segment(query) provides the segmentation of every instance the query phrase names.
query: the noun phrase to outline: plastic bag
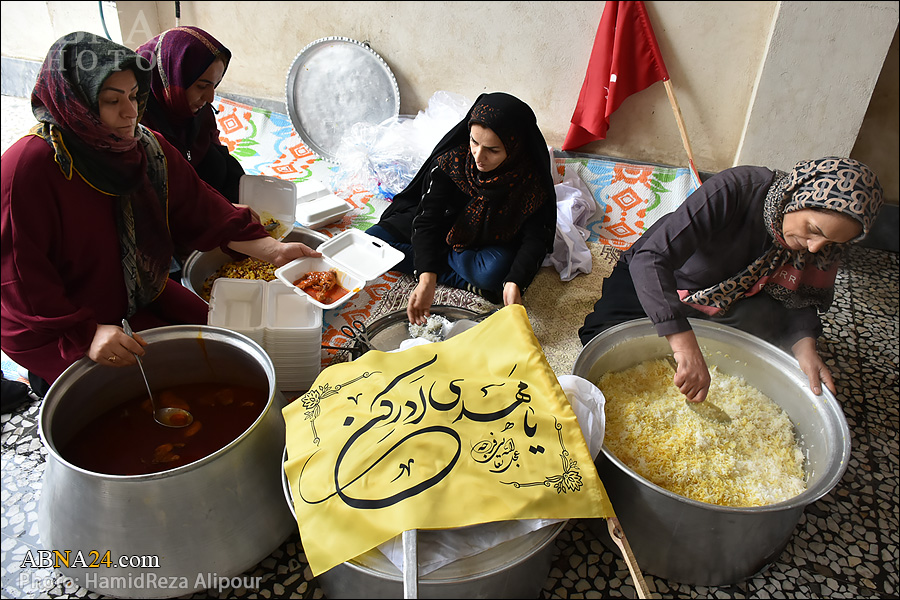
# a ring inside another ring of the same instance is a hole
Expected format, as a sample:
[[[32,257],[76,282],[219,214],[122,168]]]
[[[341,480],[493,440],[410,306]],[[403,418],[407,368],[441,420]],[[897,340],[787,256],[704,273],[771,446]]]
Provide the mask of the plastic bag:
[[[336,152],[339,167],[332,176],[331,187],[337,195],[346,196],[361,189],[391,198],[404,189],[412,180],[441,138],[464,117],[471,103],[463,96],[449,92],[439,91],[432,96],[425,111],[420,111],[415,118],[404,116],[388,119],[379,124],[358,123],[350,127],[344,135]]]

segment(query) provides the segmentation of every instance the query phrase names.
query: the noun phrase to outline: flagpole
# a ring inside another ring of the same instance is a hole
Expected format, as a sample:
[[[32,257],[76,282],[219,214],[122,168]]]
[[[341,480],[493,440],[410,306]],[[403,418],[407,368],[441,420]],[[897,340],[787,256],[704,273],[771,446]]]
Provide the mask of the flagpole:
[[[685,126],[681,111],[676,98],[669,78],[665,78],[663,82],[671,105],[674,113],[683,144],[689,159],[689,164],[697,186],[701,185],[699,174],[695,166],[691,146]]]

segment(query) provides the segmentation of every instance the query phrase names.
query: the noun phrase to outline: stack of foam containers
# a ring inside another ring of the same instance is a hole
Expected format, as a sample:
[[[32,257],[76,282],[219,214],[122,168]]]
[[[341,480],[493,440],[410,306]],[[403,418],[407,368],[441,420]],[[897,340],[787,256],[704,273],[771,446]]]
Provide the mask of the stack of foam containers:
[[[208,325],[225,328],[245,335],[262,346],[264,341],[264,335],[265,325],[263,320],[266,288],[257,280],[218,278],[213,284],[210,295],[208,318]]]
[[[322,322],[323,309],[313,305],[279,280],[268,282],[267,312],[263,346],[274,363],[279,386],[281,390],[304,391],[311,387],[321,368]]]
[[[310,388],[321,370],[322,309],[313,305],[279,280],[269,281],[220,278],[213,283],[209,305],[208,324],[229,329],[243,334],[257,342],[268,354],[274,365],[278,389],[282,391],[304,391]]]

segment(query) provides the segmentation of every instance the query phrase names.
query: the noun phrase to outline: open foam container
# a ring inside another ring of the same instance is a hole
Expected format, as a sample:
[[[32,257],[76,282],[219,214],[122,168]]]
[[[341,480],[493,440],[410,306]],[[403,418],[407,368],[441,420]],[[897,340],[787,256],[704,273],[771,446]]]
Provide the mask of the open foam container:
[[[320,244],[317,249],[323,256],[319,258],[304,257],[293,261],[275,270],[275,276],[300,295],[306,298],[313,304],[326,310],[334,308],[346,302],[364,287],[367,282],[375,279],[402,261],[405,255],[382,240],[356,229],[349,229]],[[337,273],[338,284],[349,292],[330,304],[323,304],[293,284],[308,272],[333,270]]]
[[[261,175],[245,175],[241,177],[239,185],[239,203],[250,207],[259,214],[261,222],[264,226],[273,220],[277,221],[277,227],[268,233],[278,240],[282,240],[294,229],[296,198],[296,186],[293,182],[273,177]]]

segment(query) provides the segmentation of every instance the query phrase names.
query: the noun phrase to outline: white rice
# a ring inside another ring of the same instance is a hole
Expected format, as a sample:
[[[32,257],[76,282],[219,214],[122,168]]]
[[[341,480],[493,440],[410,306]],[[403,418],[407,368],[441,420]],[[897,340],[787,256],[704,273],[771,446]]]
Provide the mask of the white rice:
[[[641,476],[670,491],[701,502],[738,507],[761,506],[789,499],[804,491],[803,455],[795,439],[791,421],[780,407],[741,378],[720,373],[715,367],[710,369],[712,379],[709,398],[727,412],[733,420],[729,425],[716,424],[700,417],[686,405],[685,399],[672,382],[673,374],[664,360],[645,362],[621,372],[605,374],[598,383],[606,399],[606,446],[624,463]]]
[[[424,325],[413,324],[409,324],[410,339],[423,338],[431,342],[439,342],[444,340],[451,323],[445,317],[438,315],[430,315]]]

